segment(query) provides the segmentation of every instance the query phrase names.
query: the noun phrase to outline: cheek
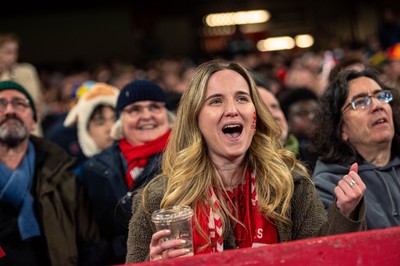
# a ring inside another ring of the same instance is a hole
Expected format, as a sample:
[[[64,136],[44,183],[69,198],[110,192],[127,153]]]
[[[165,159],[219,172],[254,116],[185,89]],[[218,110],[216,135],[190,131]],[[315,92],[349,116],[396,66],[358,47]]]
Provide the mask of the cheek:
[[[200,130],[202,135],[204,136],[206,132],[205,131],[206,127],[207,129],[207,125],[208,121],[201,116],[203,115],[200,115],[198,119],[198,123],[199,129]]]
[[[124,130],[135,127],[136,126],[139,119],[138,118],[124,117],[125,118],[121,120],[121,124],[122,124]]]
[[[29,130],[31,134],[33,132],[36,130],[36,126],[34,123],[30,128]]]
[[[168,125],[169,121],[168,123],[168,115],[166,112],[165,114],[161,114],[155,117],[154,117],[157,123],[157,124],[162,125]]]
[[[252,116],[253,118],[252,122],[251,129],[256,129],[257,118],[257,114],[256,111],[254,111]]]
[[[95,129],[94,125],[93,125],[90,123],[89,123],[87,131],[88,134],[93,137],[95,134]]]
[[[199,126],[202,125],[208,126],[206,125],[212,125],[210,124],[215,122],[212,122],[218,120],[217,116],[218,117],[220,117],[218,110],[210,110],[206,108],[204,108],[199,112],[198,119]]]
[[[26,125],[27,129],[31,131],[31,132],[35,130],[36,128],[36,123],[33,118],[34,117],[29,116],[25,117],[21,116],[19,118],[24,121],[24,122]]]
[[[123,121],[122,124],[122,131],[124,136],[127,136],[128,134],[128,132],[132,132],[133,130],[131,129],[135,128],[134,125],[134,123],[130,121]]]
[[[345,122],[344,124],[343,122],[341,130],[341,134],[342,140],[347,141],[349,141],[349,137],[348,130],[349,130]]]
[[[89,125],[88,131],[89,135],[93,138],[97,138],[102,135],[102,130],[100,126],[93,125]]]

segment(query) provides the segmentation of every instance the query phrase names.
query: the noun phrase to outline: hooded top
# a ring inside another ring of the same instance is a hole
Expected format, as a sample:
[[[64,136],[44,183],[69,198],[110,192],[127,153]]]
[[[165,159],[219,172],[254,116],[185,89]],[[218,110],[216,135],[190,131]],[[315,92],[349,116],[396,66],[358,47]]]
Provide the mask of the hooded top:
[[[81,87],[78,92],[80,94],[77,104],[72,107],[67,116],[64,122],[64,126],[69,127],[76,123],[77,123],[78,133],[78,141],[85,156],[90,157],[96,154],[100,151],[95,142],[88,132],[87,127],[90,118],[94,109],[100,105],[107,105],[113,107],[115,107],[119,91],[117,88],[105,83],[97,82],[99,83],[92,83],[86,82]]]
[[[397,155],[386,165],[382,167],[375,166],[365,161],[359,165],[358,173],[365,184],[367,189],[364,195],[367,211],[366,216],[368,229],[375,229],[386,228],[400,225],[400,159]],[[342,177],[348,173],[351,165],[338,164],[332,163],[327,164],[318,160],[313,175],[313,179],[317,190],[323,202],[325,209],[327,209],[329,205],[335,198],[334,189]]]

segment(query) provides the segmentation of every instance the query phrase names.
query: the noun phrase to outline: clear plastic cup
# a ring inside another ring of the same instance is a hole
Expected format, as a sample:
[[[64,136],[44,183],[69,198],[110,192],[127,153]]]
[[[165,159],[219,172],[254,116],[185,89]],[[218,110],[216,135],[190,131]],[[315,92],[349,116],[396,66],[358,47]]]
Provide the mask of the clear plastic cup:
[[[188,206],[174,206],[162,209],[153,212],[152,217],[152,221],[154,222],[157,231],[168,229],[172,232],[168,237],[165,237],[162,241],[177,239],[181,239],[187,241],[179,248],[186,248],[190,250],[190,253],[187,255],[193,255],[193,250],[192,227],[192,222],[193,210]]]

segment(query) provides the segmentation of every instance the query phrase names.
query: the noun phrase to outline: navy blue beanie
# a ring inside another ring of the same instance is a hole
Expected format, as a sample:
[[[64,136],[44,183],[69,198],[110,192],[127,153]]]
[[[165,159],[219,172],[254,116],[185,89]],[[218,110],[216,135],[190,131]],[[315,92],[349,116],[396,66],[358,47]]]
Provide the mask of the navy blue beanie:
[[[123,87],[119,95],[117,102],[116,109],[117,117],[119,117],[122,110],[126,106],[139,101],[150,101],[161,102],[165,103],[166,107],[170,110],[170,107],[168,103],[166,95],[162,88],[154,82],[147,80],[136,80]]]

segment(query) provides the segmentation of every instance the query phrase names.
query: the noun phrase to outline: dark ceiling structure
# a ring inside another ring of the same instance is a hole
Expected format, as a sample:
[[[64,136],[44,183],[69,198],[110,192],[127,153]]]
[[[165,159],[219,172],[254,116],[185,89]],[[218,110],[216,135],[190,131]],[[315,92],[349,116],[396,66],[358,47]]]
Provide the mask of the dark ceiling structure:
[[[271,13],[271,18],[260,32],[243,36],[252,39],[286,35],[293,36],[306,33],[314,36],[315,42],[313,49],[329,49],[333,43],[352,44],[366,42],[378,33],[383,11],[388,8],[400,14],[400,1],[388,0],[357,0],[349,1],[341,0],[335,1],[305,0],[301,1],[291,0],[221,0],[187,1],[181,0],[125,1],[115,0],[106,4],[96,2],[60,1],[45,5],[39,3],[17,6],[16,2],[11,4],[0,18],[0,32],[15,32],[20,35],[22,43],[21,56],[24,60],[37,64],[62,64],[77,60],[84,60],[88,62],[98,62],[113,56],[117,56],[134,62],[165,56],[198,56],[207,52],[207,42],[219,43],[222,50],[232,36],[220,36],[208,37],[203,34],[203,16],[209,13],[229,12],[241,10],[266,9]],[[218,52],[218,45],[215,51],[210,52]]]

